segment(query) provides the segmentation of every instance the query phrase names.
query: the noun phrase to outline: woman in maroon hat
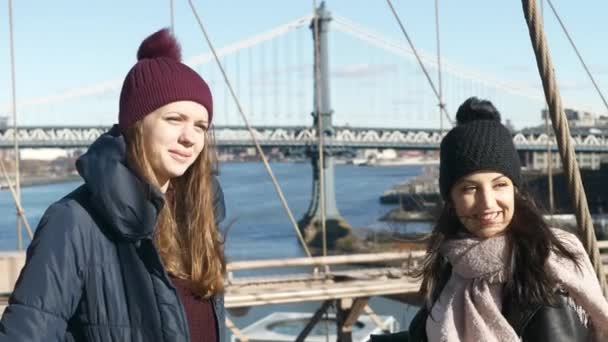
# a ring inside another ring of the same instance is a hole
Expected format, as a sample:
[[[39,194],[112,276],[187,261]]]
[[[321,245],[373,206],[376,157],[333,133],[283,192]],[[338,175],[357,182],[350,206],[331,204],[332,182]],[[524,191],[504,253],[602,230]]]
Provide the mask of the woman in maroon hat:
[[[169,31],[165,29],[155,33],[143,41],[138,51],[138,61],[127,74],[120,95],[119,123],[99,138],[77,162],[77,168],[85,184],[48,208],[41,220],[27,254],[27,260],[0,323],[0,341],[224,341],[224,313],[223,300],[225,262],[218,224],[225,215],[222,191],[215,176],[215,153],[210,129],[213,117],[212,95],[205,81],[193,70],[181,62],[180,47]]]

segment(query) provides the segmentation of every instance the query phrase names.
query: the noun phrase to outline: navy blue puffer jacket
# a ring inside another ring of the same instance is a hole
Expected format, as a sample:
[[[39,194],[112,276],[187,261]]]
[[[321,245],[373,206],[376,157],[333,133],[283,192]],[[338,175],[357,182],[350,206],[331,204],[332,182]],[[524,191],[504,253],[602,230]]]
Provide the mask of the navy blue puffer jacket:
[[[152,240],[157,214],[164,202],[160,192],[134,175],[126,165],[124,140],[115,126],[111,131],[101,136],[77,162],[77,168],[86,183],[49,207],[40,222],[33,240],[27,251],[27,259],[0,323],[0,342],[68,341],[121,342],[189,341],[189,332],[184,310],[176,291],[168,278]],[[225,315],[222,296],[215,296],[212,301],[221,342],[225,340]],[[216,219],[220,221],[225,215],[223,197],[218,181],[214,179]]]

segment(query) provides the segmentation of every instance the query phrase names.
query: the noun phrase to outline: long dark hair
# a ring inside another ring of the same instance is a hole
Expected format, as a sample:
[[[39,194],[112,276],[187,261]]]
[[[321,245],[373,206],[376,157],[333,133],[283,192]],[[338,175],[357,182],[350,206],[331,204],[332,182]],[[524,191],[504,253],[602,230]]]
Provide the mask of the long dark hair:
[[[580,268],[580,262],[574,253],[569,250],[553,233],[543,218],[539,210],[530,198],[516,189],[514,197],[514,213],[513,218],[506,230],[508,245],[511,250],[511,274],[505,286],[505,292],[515,303],[530,304],[536,303],[543,304],[556,304],[555,282],[545,271],[545,263],[551,252],[572,261]],[[439,296],[451,274],[451,267],[447,260],[440,252],[440,247],[444,241],[456,238],[466,230],[458,218],[451,202],[447,201],[443,206],[438,219],[432,231],[427,249],[427,254],[421,268],[413,272],[413,277],[422,278],[420,292],[425,300],[427,308],[431,308]]]

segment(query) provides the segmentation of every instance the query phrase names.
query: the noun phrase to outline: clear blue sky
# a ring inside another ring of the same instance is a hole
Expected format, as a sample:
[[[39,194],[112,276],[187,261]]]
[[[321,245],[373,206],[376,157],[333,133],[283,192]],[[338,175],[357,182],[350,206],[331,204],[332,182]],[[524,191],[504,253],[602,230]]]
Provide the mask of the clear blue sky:
[[[129,0],[82,1],[68,0],[46,1],[14,0],[15,41],[17,72],[17,100],[56,94],[66,90],[123,77],[135,61],[135,52],[142,39],[150,33],[169,24],[169,1]],[[443,58],[453,63],[506,82],[519,83],[538,88],[540,83],[524,19],[520,1],[440,0],[442,48]],[[312,12],[312,1],[294,0],[224,0],[194,1],[217,48],[274,27]],[[603,91],[608,93],[608,19],[608,1],[577,2],[569,0],[553,0]],[[566,101],[574,101],[602,114],[608,113],[591,85],[551,12],[545,6],[546,22],[553,59]],[[404,39],[384,0],[328,0],[327,5],[332,13],[348,18],[385,36],[400,41]],[[395,0],[394,4],[417,47],[429,53],[435,53],[434,0],[414,1]],[[181,42],[185,58],[209,51],[186,1],[175,1],[176,33]],[[0,9],[0,105],[10,102],[9,32],[7,2],[3,0]],[[358,51],[343,51],[348,55]]]

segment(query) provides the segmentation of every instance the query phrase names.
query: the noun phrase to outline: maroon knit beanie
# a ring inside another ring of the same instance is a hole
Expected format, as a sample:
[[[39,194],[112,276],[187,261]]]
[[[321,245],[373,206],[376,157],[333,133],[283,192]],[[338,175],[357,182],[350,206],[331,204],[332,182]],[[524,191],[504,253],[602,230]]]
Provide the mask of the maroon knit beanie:
[[[119,114],[119,127],[123,131],[155,110],[169,103],[179,101],[194,101],[204,106],[208,112],[210,125],[213,115],[212,96],[209,88],[205,81],[193,70],[181,62],[181,49],[178,42],[169,30],[164,28],[151,35],[142,42],[137,53],[138,62],[134,65],[125,77],[120,95]]]

